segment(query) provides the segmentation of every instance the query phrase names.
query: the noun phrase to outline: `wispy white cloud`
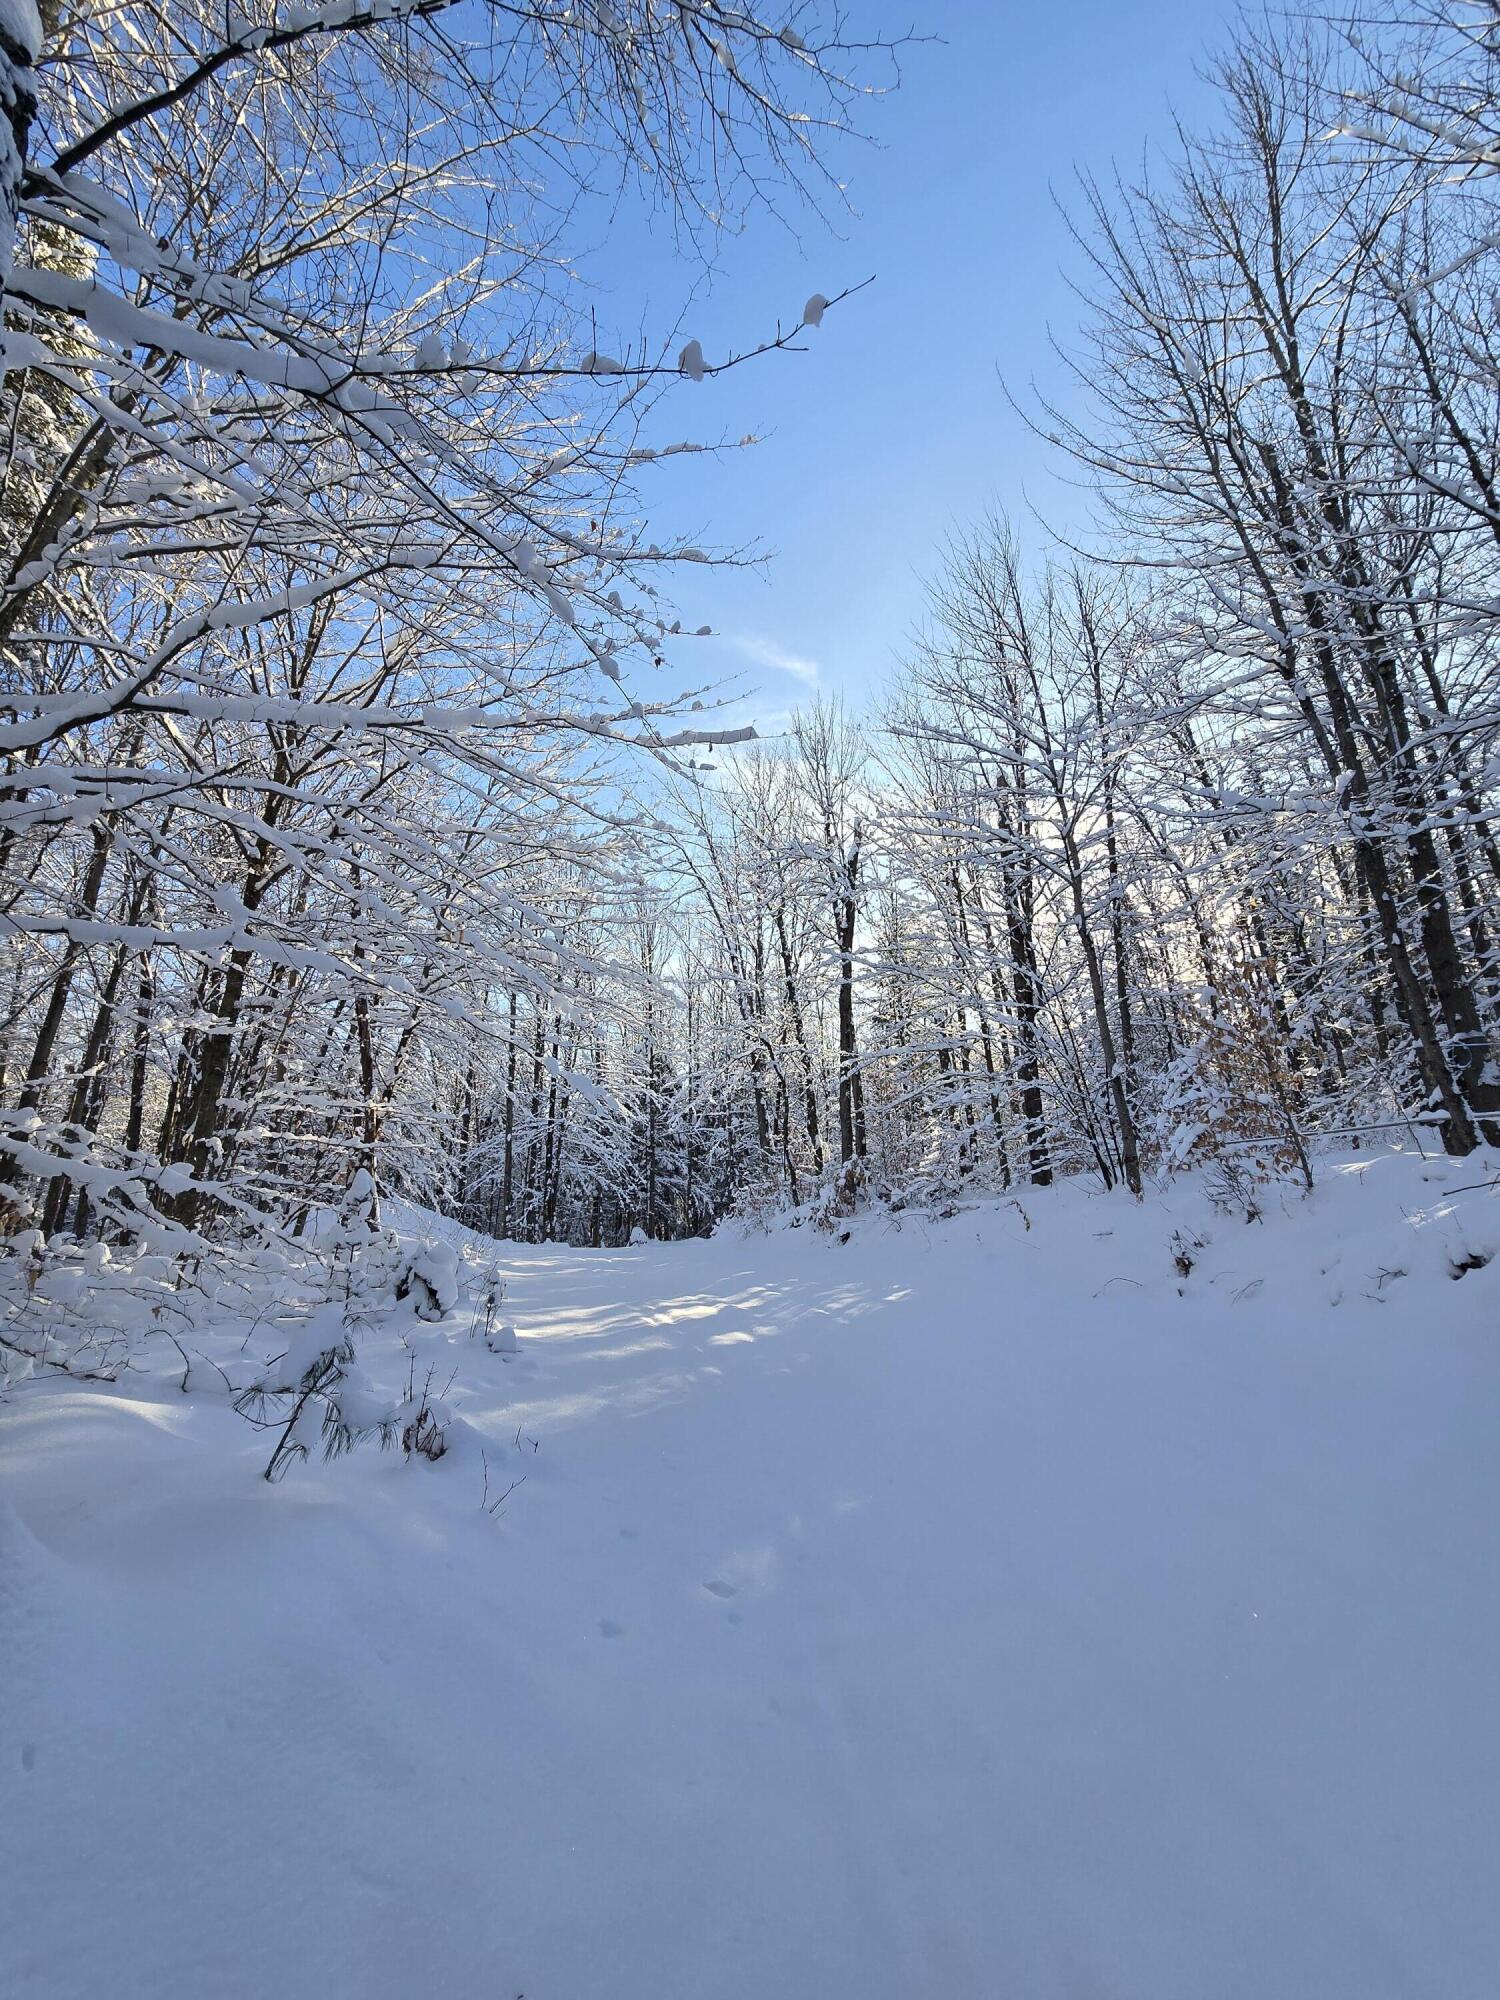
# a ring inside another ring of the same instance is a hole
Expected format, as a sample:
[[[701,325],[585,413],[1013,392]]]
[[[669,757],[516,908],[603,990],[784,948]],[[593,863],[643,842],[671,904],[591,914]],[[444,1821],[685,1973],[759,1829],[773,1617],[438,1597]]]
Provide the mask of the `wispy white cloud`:
[[[727,636],[728,642],[746,658],[755,664],[787,674],[811,689],[820,684],[821,668],[817,661],[789,650],[770,638],[754,633],[737,633]]]

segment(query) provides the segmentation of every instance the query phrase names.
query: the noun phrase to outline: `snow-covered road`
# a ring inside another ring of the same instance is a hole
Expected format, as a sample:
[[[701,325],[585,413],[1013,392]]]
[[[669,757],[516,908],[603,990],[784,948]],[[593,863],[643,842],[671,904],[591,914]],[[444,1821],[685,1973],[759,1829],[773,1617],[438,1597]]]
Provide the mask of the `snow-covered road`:
[[[179,1396],[171,1376],[129,1392],[30,1383],[0,1408],[0,1990],[21,2000],[220,2000],[440,1994],[483,2000],[1366,2000],[1491,2000],[1500,1987],[1499,1265],[1449,1278],[1455,1213],[1406,1161],[1377,1183],[1335,1182],[1307,1208],[1247,1228],[1177,1191],[1144,1207],[1068,1189],[938,1225],[863,1221],[843,1247],[808,1230],[608,1253],[506,1248],[501,1254],[523,1356],[506,1364],[460,1333],[458,1401],[485,1438],[492,1494],[525,1475],[492,1523],[469,1466],[410,1467],[372,1452],[261,1484],[262,1444],[220,1403]],[[1176,1228],[1209,1236],[1180,1296],[1169,1245]],[[1464,1207],[1471,1244],[1495,1197]]]

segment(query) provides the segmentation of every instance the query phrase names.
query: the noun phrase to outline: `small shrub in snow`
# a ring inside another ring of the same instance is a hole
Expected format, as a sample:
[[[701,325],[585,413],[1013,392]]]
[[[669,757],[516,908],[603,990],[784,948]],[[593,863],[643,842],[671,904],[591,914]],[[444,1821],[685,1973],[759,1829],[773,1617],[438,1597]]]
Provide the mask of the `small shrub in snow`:
[[[452,1375],[444,1385],[444,1393],[434,1392],[435,1367],[429,1365],[418,1381],[418,1361],[414,1354],[409,1364],[406,1396],[393,1415],[399,1431],[403,1452],[408,1462],[418,1458],[434,1463],[451,1455],[460,1461],[483,1457],[476,1432],[453,1411],[446,1399],[446,1391],[452,1387]]]
[[[49,1239],[33,1228],[15,1239],[0,1262],[0,1292],[6,1299],[5,1330],[0,1336],[0,1376],[9,1381],[25,1380],[37,1370],[55,1370],[89,1380],[115,1380],[132,1364],[152,1332],[175,1338],[174,1325],[180,1329],[190,1316],[182,1300],[182,1274],[174,1263],[127,1246],[110,1247],[100,1240],[81,1246],[67,1237]]]
[[[352,1327],[330,1307],[316,1313],[303,1335],[266,1369],[263,1379],[237,1398],[235,1408],[260,1426],[278,1429],[277,1441],[263,1473],[268,1482],[279,1481],[294,1460],[320,1454],[326,1462],[373,1440],[386,1450],[399,1439],[404,1457],[436,1462],[448,1454],[455,1437],[466,1430],[433,1388],[433,1368],[418,1382],[416,1357],[410,1361],[405,1396],[397,1397],[375,1386],[355,1363]]]
[[[1173,1234],[1170,1245],[1174,1268],[1179,1278],[1185,1280],[1191,1275],[1196,1263],[1198,1253],[1205,1247],[1202,1239],[1177,1230]]]
[[[263,1476],[274,1484],[297,1458],[308,1458],[318,1449],[327,1461],[374,1437],[384,1449],[393,1442],[401,1415],[356,1367],[352,1328],[335,1307],[316,1311],[305,1330],[267,1370],[263,1379],[235,1397],[235,1408],[258,1425],[281,1428]]]
[[[1247,1223],[1262,1221],[1264,1213],[1260,1192],[1269,1177],[1256,1163],[1241,1156],[1226,1154],[1215,1159],[1205,1177],[1205,1188],[1212,1206],[1224,1215],[1241,1215]]]
[[[396,1280],[395,1295],[398,1300],[411,1299],[418,1318],[427,1321],[438,1321],[457,1307],[460,1295],[458,1252],[449,1244],[438,1241],[426,1245],[408,1260]]]
[[[482,1331],[485,1344],[489,1351],[508,1359],[519,1352],[514,1326],[498,1319],[499,1309],[505,1293],[505,1283],[492,1268],[488,1274],[482,1297]]]
[[[407,1458],[417,1455],[436,1463],[447,1452],[446,1428],[439,1418],[440,1405],[435,1408],[423,1400],[402,1427],[402,1447]]]

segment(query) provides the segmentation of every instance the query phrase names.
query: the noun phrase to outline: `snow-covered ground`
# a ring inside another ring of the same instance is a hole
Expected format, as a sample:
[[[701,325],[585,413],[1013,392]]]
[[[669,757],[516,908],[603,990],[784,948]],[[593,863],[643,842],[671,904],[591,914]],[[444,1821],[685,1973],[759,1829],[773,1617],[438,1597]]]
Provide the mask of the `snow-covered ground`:
[[[470,1302],[435,1329],[398,1313],[368,1335],[361,1361],[378,1381],[405,1374],[403,1337],[458,1372],[449,1399],[483,1440],[433,1466],[370,1450],[261,1481],[269,1441],[232,1412],[210,1362],[234,1372],[245,1325],[203,1339],[188,1395],[176,1352],[114,1387],[36,1376],[0,1405],[0,1993],[57,2000],[450,1995],[480,2000],[1462,2000],[1500,1993],[1500,1259],[1500,1200],[1486,1167],[1386,1158],[1330,1170],[1310,1202],[1278,1198],[1260,1223],[1220,1215],[1187,1183],[1135,1203],[1067,1187],[937,1222],[866,1216],[842,1244],[809,1228],[605,1253],[471,1245]],[[521,1353],[491,1354],[469,1319],[485,1259],[498,1258]]]

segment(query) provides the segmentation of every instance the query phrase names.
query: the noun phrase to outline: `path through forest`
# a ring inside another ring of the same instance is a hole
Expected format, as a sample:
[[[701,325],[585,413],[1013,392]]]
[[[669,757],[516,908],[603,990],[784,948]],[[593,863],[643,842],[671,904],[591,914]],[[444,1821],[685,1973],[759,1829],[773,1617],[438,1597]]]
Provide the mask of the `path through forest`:
[[[476,1467],[412,1467],[370,1451],[263,1486],[261,1441],[213,1397],[181,1396],[173,1373],[121,1390],[33,1382],[0,1407],[0,1632],[6,1725],[0,1751],[0,1988],[17,1999],[450,1994],[486,2000],[1074,2000],[1479,2000],[1499,1989],[1500,1628],[1494,1556],[1498,1266],[1448,1274],[1493,1211],[1405,1161],[1353,1174],[1261,1225],[1216,1218],[1183,1188],[1143,1206],[1066,1189],[937,1224],[865,1219],[844,1246],[807,1230],[615,1252],[500,1250],[523,1354],[508,1364],[449,1328],[464,1414],[483,1436],[492,1496],[525,1475],[494,1521],[481,1512]],[[1181,1292],[1170,1241],[1205,1235]]]

